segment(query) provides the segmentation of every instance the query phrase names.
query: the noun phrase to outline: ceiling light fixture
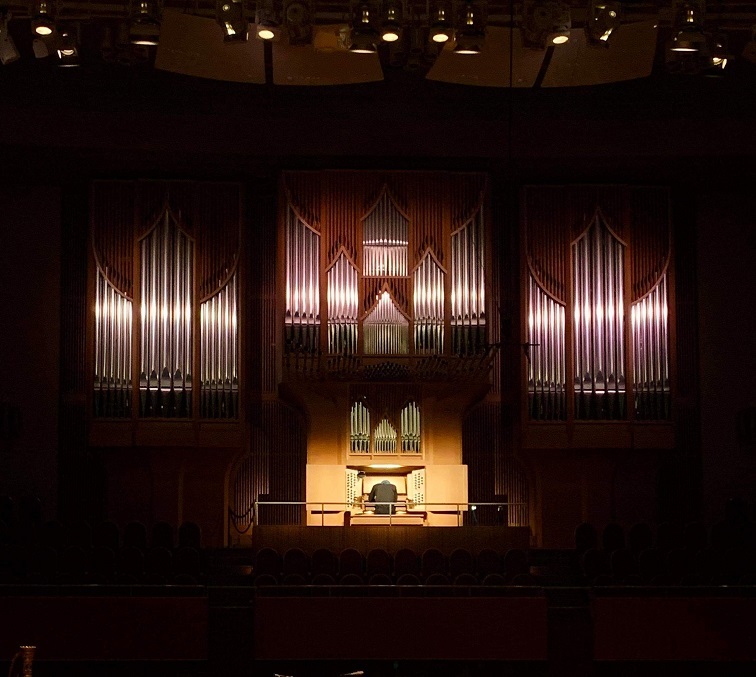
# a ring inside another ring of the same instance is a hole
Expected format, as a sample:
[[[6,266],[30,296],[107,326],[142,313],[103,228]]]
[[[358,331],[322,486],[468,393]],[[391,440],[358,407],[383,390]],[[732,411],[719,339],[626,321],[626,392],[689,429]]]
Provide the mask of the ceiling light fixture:
[[[677,29],[671,48],[673,52],[698,52],[705,48],[706,42],[706,37],[704,33],[701,7],[693,3],[685,3],[675,12],[676,16],[675,25]]]
[[[451,25],[447,18],[446,9],[444,6],[438,6],[434,12],[429,32],[429,36],[431,41],[437,44],[442,44],[447,42],[453,35],[453,30]]]
[[[360,10],[360,18],[352,28],[350,35],[351,44],[349,50],[354,53],[367,54],[372,54],[377,52],[376,42],[379,36],[377,30],[371,25],[370,10],[367,5],[363,5]]]
[[[41,37],[46,37],[52,35],[55,30],[55,24],[52,17],[53,9],[48,0],[40,0],[34,4],[32,23],[32,29],[34,34]]]
[[[248,38],[248,31],[249,23],[244,14],[244,9],[241,0],[218,0],[216,4],[216,19],[221,27],[223,32],[224,42],[245,42]]]
[[[600,0],[590,0],[585,26],[585,30],[588,41],[593,44],[608,46],[610,38],[620,25],[620,2],[613,0],[607,2]]]
[[[485,33],[482,27],[482,22],[471,0],[467,0],[465,4],[464,17],[460,27],[455,31],[455,39],[456,45],[452,51],[456,54],[472,55],[480,53],[482,49],[485,38]]]
[[[543,49],[547,46],[553,46],[567,43],[570,37],[571,21],[570,7],[565,3],[554,0],[525,0],[523,7],[523,16],[521,28],[524,45],[532,48]]]
[[[151,0],[138,0],[136,11],[132,12],[129,35],[129,40],[132,44],[146,46],[155,46],[159,44],[160,28],[159,14],[157,4]]]
[[[401,38],[402,30],[398,17],[398,11],[396,5],[390,4],[387,9],[385,18],[382,24],[380,32],[381,39],[385,42],[391,43],[396,42]]]
[[[256,14],[256,37],[261,40],[268,42],[278,41],[281,36],[281,29],[280,18],[271,0],[266,0],[258,4]]]
[[[78,31],[72,28],[61,28],[58,33],[58,40],[56,50],[58,60],[57,65],[60,67],[76,67],[80,66],[80,59],[78,35]]]

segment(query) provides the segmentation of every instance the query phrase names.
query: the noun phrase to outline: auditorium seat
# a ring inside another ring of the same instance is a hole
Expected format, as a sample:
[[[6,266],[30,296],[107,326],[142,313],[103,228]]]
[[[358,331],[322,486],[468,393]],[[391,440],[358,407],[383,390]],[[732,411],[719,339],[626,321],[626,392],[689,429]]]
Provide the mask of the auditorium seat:
[[[451,552],[449,556],[448,567],[449,574],[451,579],[456,580],[461,574],[474,574],[475,568],[474,558],[468,549],[458,548]]]
[[[420,586],[420,580],[418,576],[412,573],[403,573],[396,581],[396,585],[401,586]]]
[[[278,585],[278,579],[274,576],[270,574],[260,574],[259,576],[255,576],[254,581],[254,586],[258,587],[273,586]]]
[[[511,581],[516,576],[529,573],[529,566],[526,554],[522,549],[514,548],[507,551],[502,561],[504,574],[507,581]]]
[[[171,550],[163,546],[149,548],[145,556],[145,573],[144,582],[150,584],[165,584],[173,575],[173,556]]]
[[[520,573],[513,577],[510,581],[511,585],[518,586],[537,586],[538,583],[535,577],[528,573]]]
[[[354,573],[347,573],[339,577],[339,585],[350,586],[359,586],[364,585],[364,581],[361,575]]]
[[[89,570],[89,556],[87,551],[81,547],[76,545],[72,545],[65,548],[59,553],[58,568],[58,582],[66,584],[83,584],[88,582],[87,577]]]
[[[366,559],[366,577],[369,581],[373,576],[380,574],[390,577],[392,573],[392,560],[391,555],[384,549],[378,548],[369,550]]]
[[[187,575],[192,577],[201,582],[205,573],[205,569],[203,563],[200,551],[192,547],[185,546],[177,548],[173,555],[173,570],[175,575]]]
[[[362,556],[360,552],[354,548],[347,548],[342,550],[339,556],[339,570],[338,575],[340,584],[345,576],[353,575],[359,577],[361,581],[364,573],[364,564]]]
[[[453,584],[456,586],[475,586],[479,585],[479,581],[473,573],[469,573],[465,572],[458,575],[453,579]]]
[[[284,577],[295,575],[301,576],[305,580],[309,579],[310,575],[310,560],[306,553],[301,548],[290,548],[284,554],[282,562],[282,572]]]
[[[627,546],[636,558],[639,557],[640,553],[653,547],[653,533],[651,528],[646,522],[641,522],[633,525],[628,531]]]
[[[268,547],[263,547],[255,554],[253,573],[256,581],[260,575],[271,576],[277,581],[279,580],[282,572],[282,559],[280,555],[275,549]]]
[[[419,558],[415,552],[409,548],[400,548],[394,555],[394,578],[397,582],[402,576],[407,575],[419,576],[420,570]]]
[[[482,585],[487,587],[496,586],[504,586],[506,583],[504,576],[498,573],[490,573],[485,576],[482,581]]]
[[[624,530],[621,525],[615,522],[610,522],[605,527],[602,533],[602,548],[608,555],[618,549],[625,547],[625,537]]]
[[[436,548],[428,548],[423,553],[421,557],[421,568],[420,577],[424,581],[434,574],[445,574],[447,570],[446,560],[442,552]]]
[[[307,584],[307,578],[303,575],[299,573],[288,573],[283,576],[282,581],[282,585],[287,586],[303,586]]]
[[[332,551],[326,548],[319,548],[314,551],[311,558],[311,573],[313,578],[322,574],[330,576],[335,580],[337,576],[338,568],[338,559]]]
[[[479,551],[476,560],[476,570],[479,580],[483,581],[488,575],[501,573],[501,562],[498,553],[494,550],[490,548],[484,548]]]
[[[92,551],[90,573],[92,582],[111,583],[115,582],[116,578],[116,551],[109,547],[100,545],[93,548]]]
[[[89,550],[92,546],[92,530],[91,526],[87,521],[81,520],[74,520],[64,525],[64,533],[65,545],[71,547],[78,547],[84,550]]]
[[[651,548],[641,552],[638,559],[639,569],[639,573],[644,583],[650,584],[653,579],[664,571],[664,554],[662,550],[658,548]]]
[[[383,586],[392,585],[393,581],[389,575],[385,573],[376,573],[368,577],[368,584],[372,586]]]
[[[439,572],[435,572],[430,574],[424,579],[423,584],[427,586],[435,586],[450,585],[451,583],[449,578],[446,574]]]
[[[617,584],[623,584],[629,576],[638,575],[638,566],[631,550],[627,548],[620,548],[611,553],[610,558],[610,569],[613,580]]]
[[[144,574],[145,566],[144,555],[141,549],[133,545],[126,545],[119,550],[117,557],[117,579],[119,583],[128,584],[132,584],[140,582]]]
[[[319,573],[314,575],[312,579],[311,584],[317,586],[331,586],[337,584],[336,578],[332,575],[327,573]]]

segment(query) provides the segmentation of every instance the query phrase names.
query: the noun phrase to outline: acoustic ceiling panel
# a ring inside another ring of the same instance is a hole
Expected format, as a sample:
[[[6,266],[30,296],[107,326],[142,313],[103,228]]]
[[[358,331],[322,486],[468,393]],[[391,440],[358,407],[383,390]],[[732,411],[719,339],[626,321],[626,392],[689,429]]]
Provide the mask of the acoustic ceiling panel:
[[[542,87],[559,87],[597,85],[646,77],[650,75],[653,65],[657,41],[657,22],[653,20],[624,24],[612,35],[609,46],[589,44],[582,29],[571,29],[569,42],[554,48],[553,55],[542,83]]]
[[[351,53],[346,47],[346,37],[348,33],[348,26],[339,24],[317,26],[315,32],[312,45],[290,45],[283,41],[273,44],[273,83],[280,85],[302,85],[309,86],[354,84],[379,81],[383,80],[383,73],[378,55]]]
[[[532,87],[536,80],[546,52],[523,47],[520,31],[504,27],[495,27],[491,26],[486,29],[486,37],[480,54],[464,55],[453,53],[454,44],[450,41],[443,49],[426,77],[431,80],[460,84],[493,87]],[[511,84],[510,81],[510,52],[512,56],[511,63]]]
[[[161,26],[160,39],[155,61],[155,67],[164,70],[197,77],[237,82],[265,84],[264,50],[262,42],[252,37],[247,42],[228,43],[224,42],[221,28],[215,20],[168,10],[163,13]],[[254,32],[254,25],[250,25],[250,32]]]

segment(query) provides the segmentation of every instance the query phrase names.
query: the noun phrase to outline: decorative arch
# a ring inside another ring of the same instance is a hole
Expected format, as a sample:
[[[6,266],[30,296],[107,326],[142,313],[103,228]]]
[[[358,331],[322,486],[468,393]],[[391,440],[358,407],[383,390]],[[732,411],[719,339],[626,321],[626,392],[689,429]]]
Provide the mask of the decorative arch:
[[[415,352],[419,354],[430,354],[443,353],[444,345],[444,305],[445,271],[431,249],[426,249],[425,253],[413,271],[413,296],[414,344]]]
[[[364,348],[365,354],[409,354],[409,319],[397,304],[388,288],[384,286],[373,307],[367,314],[363,320]]]

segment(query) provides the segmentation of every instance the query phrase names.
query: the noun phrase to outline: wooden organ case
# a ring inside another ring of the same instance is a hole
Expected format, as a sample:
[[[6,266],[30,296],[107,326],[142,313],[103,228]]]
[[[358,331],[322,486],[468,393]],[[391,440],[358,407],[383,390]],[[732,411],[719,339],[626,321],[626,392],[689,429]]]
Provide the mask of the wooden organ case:
[[[496,290],[493,286],[485,177],[481,174],[325,171],[321,172],[287,172],[282,176],[279,205],[279,301],[283,350],[281,366],[282,392],[305,411],[308,422],[307,459],[307,524],[342,525],[348,512],[352,524],[391,522],[448,525],[462,524],[459,514],[467,510],[467,469],[462,460],[462,421],[465,410],[488,392],[497,351],[498,329]],[[382,516],[364,501],[373,482],[386,477],[399,487],[397,509]],[[423,485],[421,501],[415,500],[414,487]]]

